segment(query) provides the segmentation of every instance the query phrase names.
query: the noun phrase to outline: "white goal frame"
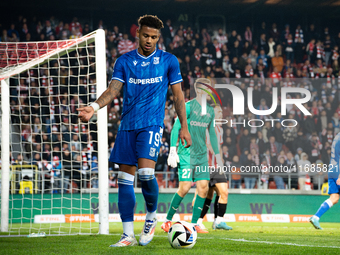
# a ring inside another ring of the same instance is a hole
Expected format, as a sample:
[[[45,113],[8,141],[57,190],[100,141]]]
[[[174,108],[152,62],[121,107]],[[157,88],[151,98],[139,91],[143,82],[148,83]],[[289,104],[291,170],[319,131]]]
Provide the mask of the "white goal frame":
[[[37,65],[56,58],[65,54],[69,51],[76,48],[77,45],[81,45],[87,42],[91,42],[95,41],[96,80],[97,82],[97,98],[105,91],[107,86],[106,71],[105,33],[103,29],[99,29],[89,34],[75,40],[68,40],[67,44],[63,47],[52,50],[41,56],[19,65],[1,70],[0,69],[1,92],[2,129],[1,136],[1,158],[2,162],[1,173],[1,232],[8,232],[9,220],[9,184],[10,162],[9,158],[10,152],[10,95],[9,78]],[[98,196],[99,202],[99,234],[109,234],[108,186],[108,155],[107,146],[108,142],[107,121],[107,112],[106,107],[97,112],[98,144],[98,182],[99,192]]]

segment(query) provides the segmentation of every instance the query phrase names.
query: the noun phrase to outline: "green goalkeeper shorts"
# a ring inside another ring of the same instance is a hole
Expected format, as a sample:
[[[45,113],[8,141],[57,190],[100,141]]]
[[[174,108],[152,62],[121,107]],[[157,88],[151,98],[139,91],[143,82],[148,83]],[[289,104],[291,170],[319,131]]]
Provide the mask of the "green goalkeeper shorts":
[[[208,165],[208,161],[207,157],[195,158],[189,157],[191,156],[185,155],[186,156],[179,155],[179,164],[178,169],[179,181],[191,181],[195,182],[201,180],[210,180],[210,173]]]

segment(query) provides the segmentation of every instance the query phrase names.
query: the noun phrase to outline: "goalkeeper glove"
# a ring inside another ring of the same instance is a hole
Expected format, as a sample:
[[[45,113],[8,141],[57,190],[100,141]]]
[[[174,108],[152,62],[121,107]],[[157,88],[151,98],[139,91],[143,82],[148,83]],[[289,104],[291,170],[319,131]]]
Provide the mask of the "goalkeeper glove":
[[[169,155],[167,161],[168,165],[172,167],[173,168],[177,167],[177,163],[179,162],[179,157],[176,150],[176,147],[170,147],[170,150]]]

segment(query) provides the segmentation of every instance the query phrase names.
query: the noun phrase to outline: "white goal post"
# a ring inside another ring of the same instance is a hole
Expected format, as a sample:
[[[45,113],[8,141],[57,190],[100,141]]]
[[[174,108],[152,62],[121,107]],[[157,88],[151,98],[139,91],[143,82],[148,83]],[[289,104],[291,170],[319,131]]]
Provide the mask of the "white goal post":
[[[73,61],[79,62],[80,57],[84,58],[86,65],[78,64],[72,68],[88,70],[82,77],[87,81],[80,85],[85,88],[86,94],[75,95],[93,101],[107,89],[106,67],[105,32],[101,28],[80,38],[63,41],[0,43],[1,121],[1,232],[15,233],[19,235],[36,232],[48,232],[47,234],[73,234],[76,223],[70,222],[71,228],[65,227],[64,222],[56,226],[49,224],[36,224],[34,216],[40,213],[44,215],[48,210],[44,208],[46,203],[52,203],[50,213],[62,215],[64,210],[68,210],[72,214],[82,215],[83,204],[89,205],[98,199],[96,211],[99,225],[92,224],[85,232],[81,230],[81,223],[77,234],[86,234],[90,233],[109,234],[108,177],[108,146],[107,115],[106,107],[97,112],[96,122],[91,121],[87,124],[78,123],[74,125],[77,130],[77,137],[86,136],[89,141],[80,141],[81,146],[87,146],[92,149],[80,151],[77,155],[84,157],[80,162],[78,182],[77,197],[73,194],[74,187],[71,178],[66,192],[64,180],[57,176],[53,168],[53,149],[50,145],[52,159],[33,167],[33,158],[31,157],[27,165],[32,165],[32,171],[24,177],[24,165],[20,163],[14,163],[11,138],[16,131],[17,138],[23,134],[21,128],[17,131],[11,129],[13,116],[21,121],[28,119],[28,129],[35,124],[32,120],[36,116],[40,120],[40,126],[47,128],[52,136],[52,129],[56,126],[61,135],[61,123],[54,124],[54,98],[59,97],[52,91],[60,91],[59,85],[60,77],[49,73],[54,67],[59,75],[63,68],[59,62],[65,62],[70,70]],[[31,94],[30,89],[51,91],[44,98],[36,97],[40,104],[42,99],[49,103],[48,114],[31,115],[27,118],[21,114],[21,80],[20,74],[27,72],[24,83],[29,83],[35,79],[40,82],[31,87],[23,88],[26,100],[30,100]],[[64,78],[67,82],[63,85],[66,91],[74,90],[80,93],[79,77],[74,77],[70,71]],[[17,89],[19,106],[13,105],[11,95],[11,79],[15,79],[19,83]],[[96,141],[91,141],[90,125],[96,125]],[[93,154],[98,158],[98,166],[95,173],[90,165],[93,160]],[[53,196],[58,196],[60,203],[59,208],[53,208]],[[26,218],[28,224],[18,217],[16,223],[11,223],[16,214]],[[78,208],[65,208],[64,200],[72,206],[77,203]],[[50,170],[50,177],[48,181],[44,178],[46,170]],[[16,212],[15,204],[22,204],[21,212]],[[97,188],[93,188],[92,183],[94,179],[98,180]],[[77,112],[73,111],[68,117],[75,119]],[[68,171],[72,172],[73,159],[67,161],[71,166]],[[60,103],[58,107],[71,108],[66,104]],[[79,84],[70,84],[72,79],[77,79]],[[28,147],[33,148],[33,143],[27,139]],[[39,86],[42,79],[47,83],[43,87]],[[48,125],[41,121],[43,117],[48,119]],[[55,67],[50,66],[51,61],[56,61]],[[46,77],[42,78],[44,71],[48,68]],[[72,128],[72,121],[64,126]],[[17,143],[18,147],[23,149],[25,145]],[[59,118],[65,117],[62,112],[59,112]],[[89,74],[91,68],[95,65],[93,73]],[[74,108],[80,107],[80,99]],[[91,146],[96,143],[96,152]],[[41,148],[39,152],[44,155],[45,151]],[[79,56],[77,51],[82,51],[83,55]],[[58,187],[56,184],[58,177],[60,179]],[[53,79],[59,82],[53,85]],[[63,155],[61,148],[58,155]],[[34,74],[34,78],[30,73],[30,69]],[[46,182],[50,182],[47,190]],[[59,144],[65,144],[62,139]],[[85,209],[90,212],[93,208]],[[20,108],[17,113],[15,107]],[[54,232],[47,229],[54,228]],[[73,134],[70,130],[69,137]],[[75,58],[71,55],[75,52]],[[22,152],[16,151],[17,155]],[[94,78],[90,81],[90,76]],[[45,197],[48,192],[49,197]],[[26,207],[27,202],[30,206]]]

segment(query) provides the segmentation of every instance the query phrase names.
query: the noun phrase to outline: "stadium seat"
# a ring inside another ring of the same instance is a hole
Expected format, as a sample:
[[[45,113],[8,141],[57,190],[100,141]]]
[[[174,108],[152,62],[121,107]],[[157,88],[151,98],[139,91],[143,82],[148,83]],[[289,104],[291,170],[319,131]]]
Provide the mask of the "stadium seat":
[[[274,181],[270,181],[268,187],[268,189],[277,189],[276,185]]]
[[[159,188],[166,188],[166,183],[164,179],[163,181],[163,174],[157,174],[157,181]]]
[[[33,182],[31,181],[20,181],[20,187],[19,194],[27,194],[25,193],[33,194]]]
[[[73,181],[71,181],[71,188],[70,188],[68,193],[78,193],[77,190],[78,189],[78,185]]]
[[[174,181],[169,181],[168,186],[168,188],[176,188],[177,187],[176,184],[176,180],[172,180]]]

